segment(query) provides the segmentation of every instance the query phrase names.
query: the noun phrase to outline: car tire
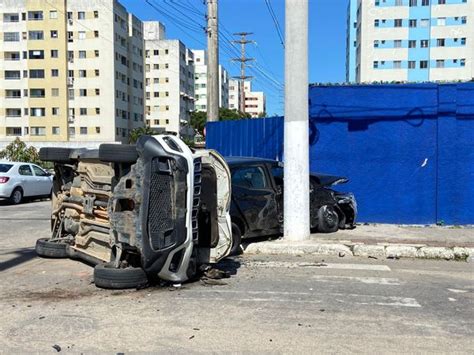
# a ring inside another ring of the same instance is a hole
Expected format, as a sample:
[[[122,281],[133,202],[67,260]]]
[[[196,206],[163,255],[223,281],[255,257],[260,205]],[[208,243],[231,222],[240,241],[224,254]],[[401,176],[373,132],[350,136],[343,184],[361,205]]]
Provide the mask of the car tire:
[[[10,204],[15,205],[16,205],[22,202],[23,198],[23,190],[19,187],[18,187],[13,190],[11,195],[9,198],[9,200]]]
[[[338,225],[339,229],[346,229],[346,219],[345,215],[342,214],[339,218],[339,222]]]
[[[142,268],[133,267],[121,268],[116,268],[110,263],[96,265],[94,269],[94,282],[97,287],[107,289],[118,289],[137,288],[146,286],[148,283],[148,278],[145,272]]]
[[[35,250],[38,256],[49,258],[67,258],[68,256],[67,248],[67,244],[57,242],[53,242],[48,238],[39,238],[36,243]]]
[[[335,210],[332,206],[324,205],[318,211],[318,231],[324,233],[332,233],[337,231],[339,226],[339,216]]]
[[[39,156],[40,160],[63,164],[71,164],[75,161],[69,157],[73,149],[65,148],[56,148],[44,147],[46,148],[41,148],[39,152]]]
[[[232,256],[243,254],[242,253],[241,243],[242,239],[242,234],[239,227],[236,224],[232,223],[232,246],[229,255]]]
[[[101,144],[99,148],[99,158],[102,162],[121,163],[135,163],[138,158],[138,153],[135,145],[121,144]]]

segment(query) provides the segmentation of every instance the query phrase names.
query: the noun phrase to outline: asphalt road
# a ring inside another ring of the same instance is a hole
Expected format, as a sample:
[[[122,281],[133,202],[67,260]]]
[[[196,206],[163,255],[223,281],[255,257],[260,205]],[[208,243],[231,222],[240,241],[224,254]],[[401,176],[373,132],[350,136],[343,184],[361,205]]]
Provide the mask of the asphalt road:
[[[474,354],[474,264],[459,262],[412,260],[381,260],[357,258],[298,257],[248,256],[226,261],[219,266],[232,272],[232,278],[223,280],[223,285],[208,285],[200,281],[177,288],[155,287],[141,290],[115,291],[97,289],[92,283],[92,267],[78,261],[41,259],[35,256],[33,247],[36,239],[49,234],[49,202],[35,202],[12,207],[0,203],[0,352],[8,353],[29,352],[57,352],[52,346],[58,345],[62,352],[107,353],[151,352],[173,353],[218,352],[262,353],[465,353]]]

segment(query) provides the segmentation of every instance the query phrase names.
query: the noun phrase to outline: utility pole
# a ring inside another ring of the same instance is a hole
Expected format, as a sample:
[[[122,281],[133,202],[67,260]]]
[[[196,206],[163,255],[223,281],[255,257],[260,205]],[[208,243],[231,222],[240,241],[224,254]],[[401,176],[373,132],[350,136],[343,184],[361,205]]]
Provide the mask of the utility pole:
[[[309,180],[308,94],[308,0],[285,0],[285,106],[284,131],[284,238],[290,240],[302,240],[309,239],[310,233]]]
[[[207,122],[219,121],[219,74],[218,41],[218,0],[207,0],[208,15],[207,16],[207,43],[208,47],[207,70]]]
[[[240,32],[238,33],[234,33],[235,36],[241,36],[240,40],[233,40],[232,43],[237,43],[241,45],[241,58],[234,58],[231,60],[240,62],[241,64],[240,76],[234,76],[233,78],[240,80],[240,84],[239,109],[241,112],[245,112],[245,80],[253,78],[250,76],[246,76],[245,71],[246,63],[255,60],[252,58],[246,57],[246,53],[245,48],[246,44],[253,43],[256,41],[248,40],[245,38],[253,33],[247,32]]]

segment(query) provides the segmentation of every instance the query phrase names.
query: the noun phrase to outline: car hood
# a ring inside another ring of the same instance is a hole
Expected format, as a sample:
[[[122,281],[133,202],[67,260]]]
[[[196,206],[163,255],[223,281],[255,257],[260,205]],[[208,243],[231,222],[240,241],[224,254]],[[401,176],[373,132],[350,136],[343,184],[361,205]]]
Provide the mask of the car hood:
[[[346,183],[350,180],[349,179],[345,177],[329,175],[317,173],[311,173],[310,175],[319,185],[324,186],[329,186],[341,184]]]

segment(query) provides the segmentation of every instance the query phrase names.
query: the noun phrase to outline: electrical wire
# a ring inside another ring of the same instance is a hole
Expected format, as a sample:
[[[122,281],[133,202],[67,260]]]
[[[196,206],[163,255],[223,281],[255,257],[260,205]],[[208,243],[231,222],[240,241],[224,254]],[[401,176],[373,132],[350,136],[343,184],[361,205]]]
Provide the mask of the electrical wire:
[[[281,45],[285,48],[284,40],[283,37],[279,22],[273,10],[270,0],[265,0],[266,5],[269,12],[271,16],[275,26],[278,36],[279,36]]]

